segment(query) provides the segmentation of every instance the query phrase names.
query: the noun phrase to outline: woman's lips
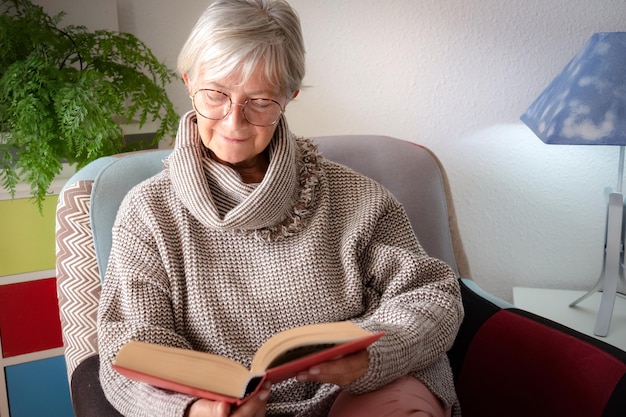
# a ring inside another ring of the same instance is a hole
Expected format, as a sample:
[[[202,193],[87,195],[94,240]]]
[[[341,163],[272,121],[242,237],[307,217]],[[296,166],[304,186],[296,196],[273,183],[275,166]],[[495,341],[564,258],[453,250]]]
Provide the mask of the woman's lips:
[[[244,138],[238,138],[222,135],[220,135],[222,139],[228,142],[232,142],[237,143],[245,142],[247,140]]]

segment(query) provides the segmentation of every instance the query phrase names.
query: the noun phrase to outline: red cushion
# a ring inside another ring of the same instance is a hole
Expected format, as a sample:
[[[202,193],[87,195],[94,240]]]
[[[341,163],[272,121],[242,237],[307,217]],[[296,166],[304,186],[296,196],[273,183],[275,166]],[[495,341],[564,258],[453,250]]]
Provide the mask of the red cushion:
[[[524,316],[525,312],[513,309],[500,311],[487,320],[473,338],[463,362],[457,382],[457,388],[464,417],[509,417],[572,416],[601,417],[616,386],[626,373],[626,363],[591,341],[572,335],[555,325]]]

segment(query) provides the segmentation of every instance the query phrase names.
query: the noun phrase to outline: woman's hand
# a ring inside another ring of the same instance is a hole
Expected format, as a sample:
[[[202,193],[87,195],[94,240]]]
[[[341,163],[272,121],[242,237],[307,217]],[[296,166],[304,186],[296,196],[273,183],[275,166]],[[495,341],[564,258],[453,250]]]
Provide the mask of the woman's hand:
[[[231,411],[231,406],[224,402],[212,401],[204,399],[200,399],[191,404],[184,417],[265,417],[267,401],[269,394],[270,386],[268,382],[259,392],[239,407]]]
[[[369,355],[366,349],[359,352],[314,366],[307,371],[299,373],[296,378],[300,381],[310,381],[324,383],[331,383],[341,386],[345,386],[355,381],[361,377],[367,372],[369,364]]]

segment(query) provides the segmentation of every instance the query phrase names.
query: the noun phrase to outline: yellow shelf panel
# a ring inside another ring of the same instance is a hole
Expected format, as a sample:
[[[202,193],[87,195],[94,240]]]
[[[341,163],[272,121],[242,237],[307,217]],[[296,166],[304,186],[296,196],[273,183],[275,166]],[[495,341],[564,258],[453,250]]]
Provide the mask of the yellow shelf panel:
[[[42,215],[31,199],[12,199],[0,201],[0,276],[11,275],[55,268],[55,214],[58,196],[47,197],[44,202]]]

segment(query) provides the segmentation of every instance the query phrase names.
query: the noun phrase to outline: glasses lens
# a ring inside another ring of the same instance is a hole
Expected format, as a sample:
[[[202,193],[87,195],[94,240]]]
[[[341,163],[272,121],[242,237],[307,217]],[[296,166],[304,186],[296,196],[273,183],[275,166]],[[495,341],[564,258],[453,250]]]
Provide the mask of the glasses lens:
[[[193,102],[196,112],[208,119],[217,120],[224,118],[229,111],[231,106],[231,102],[229,96],[221,92],[214,90],[205,89],[203,90],[198,90],[193,97]]]
[[[250,99],[245,105],[243,109],[244,115],[249,123],[259,126],[269,126],[275,124],[282,114],[282,107],[276,102],[269,99]]]

